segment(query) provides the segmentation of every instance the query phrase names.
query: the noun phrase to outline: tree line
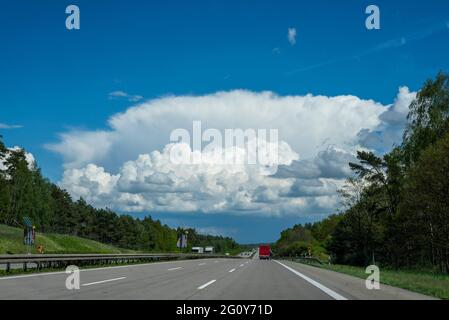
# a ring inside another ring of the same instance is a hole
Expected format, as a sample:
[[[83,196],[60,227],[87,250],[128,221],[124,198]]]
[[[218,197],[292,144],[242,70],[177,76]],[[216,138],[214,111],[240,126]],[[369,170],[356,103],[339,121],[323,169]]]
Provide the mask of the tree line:
[[[284,231],[275,246],[279,255],[305,255],[310,247],[315,248],[315,252],[328,254],[335,263],[358,265],[367,265],[373,263],[390,266],[396,268],[431,267],[445,273],[449,273],[449,74],[440,72],[434,79],[426,81],[409,107],[407,123],[402,142],[383,156],[379,156],[369,151],[358,151],[357,156],[357,163],[348,163],[353,173],[339,192],[342,200],[340,212],[314,224],[298,225]]]
[[[103,209],[94,208],[81,198],[74,201],[69,193],[42,176],[40,169],[36,165],[28,163],[25,150],[16,148],[12,150],[6,147],[0,135],[0,224],[22,227],[24,217],[28,215],[38,231],[73,235],[90,239],[124,248],[136,250],[165,252],[178,250],[176,246],[178,236],[186,230],[174,229],[162,224],[159,220],[153,220],[149,215],[140,220],[129,215],[120,215],[107,208]],[[223,253],[227,250],[238,250],[238,244],[231,238],[198,234],[195,229],[189,229],[188,241],[189,247],[200,245],[214,245],[216,252]]]

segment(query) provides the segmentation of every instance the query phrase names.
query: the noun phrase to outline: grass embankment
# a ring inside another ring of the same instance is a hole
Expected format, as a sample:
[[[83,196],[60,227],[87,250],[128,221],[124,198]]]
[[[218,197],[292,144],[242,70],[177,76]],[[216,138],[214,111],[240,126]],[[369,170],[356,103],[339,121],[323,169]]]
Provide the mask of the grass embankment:
[[[443,299],[449,299],[449,275],[429,271],[407,270],[395,270],[380,267],[380,282],[389,285],[432,296]],[[310,263],[310,265],[331,270],[361,278],[366,279],[368,275],[363,267],[350,266],[346,265],[330,265],[326,264]]]
[[[38,253],[36,249],[37,245],[43,245],[45,254],[75,254],[92,253],[98,254],[121,253],[132,253],[133,251],[108,245],[95,241],[74,236],[55,234],[46,234],[36,233],[36,237],[35,246],[31,247],[30,253]],[[27,253],[27,248],[23,243],[23,230],[19,228],[16,228],[4,225],[0,225],[0,254],[22,254]]]

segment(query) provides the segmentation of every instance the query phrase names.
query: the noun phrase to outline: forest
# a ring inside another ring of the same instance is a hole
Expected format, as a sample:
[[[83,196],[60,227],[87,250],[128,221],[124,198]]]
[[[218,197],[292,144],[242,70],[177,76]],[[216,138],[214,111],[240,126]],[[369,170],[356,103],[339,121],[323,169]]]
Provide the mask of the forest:
[[[176,246],[178,235],[186,231],[180,228],[174,229],[152,219],[148,214],[141,219],[136,219],[129,215],[120,215],[106,208],[102,209],[95,208],[87,203],[82,198],[74,201],[69,193],[42,176],[40,169],[34,164],[27,162],[26,150],[18,148],[7,148],[0,135],[0,224],[18,227],[23,227],[23,217],[28,216],[39,232],[73,235],[128,249],[152,252],[161,252],[178,251]],[[240,247],[232,238],[226,237],[198,234],[195,229],[188,229],[188,247],[186,251],[193,246],[202,245],[213,245],[217,253],[234,252]]]
[[[319,258],[329,258],[333,263],[363,266],[374,264],[396,268],[431,268],[443,273],[449,273],[449,74],[440,72],[435,78],[426,81],[409,107],[406,127],[401,145],[393,146],[391,151],[381,156],[366,150],[358,150],[356,162],[348,164],[353,174],[339,191],[341,204],[334,214],[319,222],[295,226],[282,232],[274,247],[277,254],[281,256],[298,256],[310,254]]]

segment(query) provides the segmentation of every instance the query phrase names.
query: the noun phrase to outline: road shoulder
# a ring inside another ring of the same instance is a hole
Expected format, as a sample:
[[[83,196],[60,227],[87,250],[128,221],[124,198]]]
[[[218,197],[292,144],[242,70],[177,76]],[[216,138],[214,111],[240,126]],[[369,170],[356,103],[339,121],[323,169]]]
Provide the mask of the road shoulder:
[[[407,290],[383,284],[381,284],[379,290],[368,290],[365,285],[365,280],[356,277],[333,271],[286,260],[278,260],[286,265],[303,274],[319,282],[323,285],[330,288],[336,292],[351,300],[433,300],[438,300],[436,298]]]

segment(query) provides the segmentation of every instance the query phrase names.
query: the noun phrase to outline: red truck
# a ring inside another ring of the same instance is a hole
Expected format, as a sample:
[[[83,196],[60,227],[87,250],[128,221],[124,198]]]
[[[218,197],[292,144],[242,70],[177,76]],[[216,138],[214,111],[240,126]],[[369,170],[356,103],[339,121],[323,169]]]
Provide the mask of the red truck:
[[[260,245],[259,248],[259,259],[270,259],[271,257],[271,253],[270,246],[268,245]]]

